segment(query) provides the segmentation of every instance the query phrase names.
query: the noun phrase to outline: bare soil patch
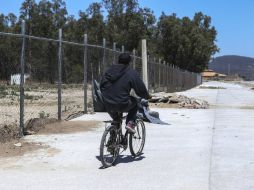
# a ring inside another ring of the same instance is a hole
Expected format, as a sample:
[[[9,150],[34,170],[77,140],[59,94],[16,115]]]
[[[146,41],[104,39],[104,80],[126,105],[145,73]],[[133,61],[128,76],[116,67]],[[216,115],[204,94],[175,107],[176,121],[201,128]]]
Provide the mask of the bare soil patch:
[[[251,106],[241,106],[240,109],[254,109],[254,105],[249,105]]]
[[[59,121],[55,119],[43,118],[36,118],[29,120],[26,124],[25,128],[25,132],[27,135],[40,134],[57,134],[61,133],[66,134],[79,132],[86,131],[90,131],[95,129],[99,126],[100,122],[96,121]]]
[[[215,86],[200,86],[199,89],[227,89],[225,87]]]
[[[39,134],[68,134],[73,133],[90,131],[94,130],[99,127],[101,122],[95,121],[64,121],[60,122],[57,122],[45,125],[38,133]]]
[[[12,141],[4,143],[0,143],[0,158],[3,157],[10,157],[23,156],[25,153],[30,152],[36,151],[36,150],[44,148],[49,148],[41,143],[27,142],[26,142],[22,140],[19,141],[15,140],[17,141]],[[22,145],[20,146],[15,146],[15,144],[17,144],[19,143]]]
[[[10,124],[8,125],[0,125],[0,143],[4,143],[12,140],[19,139],[20,135],[19,133],[19,129],[17,125],[15,124]]]
[[[173,104],[165,103],[149,103],[149,107],[152,108],[179,108],[179,104],[177,103],[171,103]]]
[[[27,153],[35,151],[41,149],[47,149],[47,156],[52,156],[58,153],[59,150],[50,147],[39,142],[38,143],[32,142],[26,142],[25,139],[19,139],[19,131],[17,126],[3,126],[0,131],[4,137],[0,144],[0,157],[11,157],[22,156]],[[95,121],[63,121],[59,122],[54,120],[38,119],[38,118],[33,121],[29,122],[28,123],[25,130],[31,134],[41,134],[45,135],[56,134],[69,134],[73,133],[91,131],[95,129],[100,126],[101,122]]]

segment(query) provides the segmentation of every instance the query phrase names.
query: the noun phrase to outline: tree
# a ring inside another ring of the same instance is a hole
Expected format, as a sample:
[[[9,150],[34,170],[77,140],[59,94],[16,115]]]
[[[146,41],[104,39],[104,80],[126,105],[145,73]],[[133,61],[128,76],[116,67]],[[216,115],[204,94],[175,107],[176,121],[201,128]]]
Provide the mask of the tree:
[[[218,49],[215,43],[216,39],[216,32],[215,28],[211,24],[211,18],[200,12],[195,14],[194,18],[192,20],[187,17],[179,18],[174,14],[168,16],[163,13],[160,18],[158,24],[158,29],[157,38],[159,39],[158,44],[160,55],[163,56],[166,61],[179,67],[193,72],[201,72],[208,67],[208,63],[211,56],[215,54],[218,50]]]
[[[111,43],[116,42],[120,44],[125,46],[127,50],[132,51],[133,49],[137,49],[142,38],[149,37],[152,35],[153,27],[156,21],[152,11],[147,8],[140,8],[137,0],[119,0],[121,1],[113,0],[103,0],[103,3],[108,13],[106,29],[106,33]]]
[[[113,42],[117,42],[117,47],[125,46],[125,50],[130,51],[137,49],[140,54],[141,46],[141,39],[147,39],[148,45],[148,53],[152,56],[161,57],[166,61],[183,69],[195,72],[200,72],[206,69],[209,59],[219,50],[215,43],[217,33],[215,27],[211,26],[211,17],[207,16],[200,12],[195,14],[193,18],[184,17],[180,18],[175,14],[167,15],[163,12],[157,23],[153,11],[149,8],[140,6],[138,0],[103,0],[91,4],[85,9],[80,11],[77,18],[67,13],[66,4],[64,0],[24,0],[20,8],[20,16],[18,17],[11,13],[7,15],[0,14],[0,31],[18,33],[20,33],[21,27],[21,20],[25,20],[26,24],[26,34],[30,35],[58,39],[58,28],[63,28],[63,39],[65,40],[83,43],[84,37],[84,33],[88,33],[88,40],[89,44],[93,44],[102,45],[103,38],[106,38],[108,48],[113,46]],[[50,42],[27,39],[26,48],[26,65],[25,72],[30,74],[33,79],[42,82],[49,82],[54,83],[57,75],[57,62],[58,44],[54,42]],[[21,43],[20,39],[0,36],[0,79],[8,80],[11,74],[20,72],[19,64],[20,60],[20,51]],[[71,45],[63,44],[63,82],[78,82],[82,81],[83,55],[83,48]],[[102,59],[103,49],[90,47],[88,55],[89,62],[88,71],[97,77]],[[107,59],[111,61],[110,53]],[[20,47],[15,49],[12,47]]]
[[[88,8],[86,11],[87,17],[88,15],[87,22],[87,27],[86,29],[87,33],[90,37],[89,39],[90,43],[99,44],[101,44],[103,39],[104,36],[105,38],[105,24],[103,18],[104,20],[102,13],[102,4],[100,3],[92,3]]]

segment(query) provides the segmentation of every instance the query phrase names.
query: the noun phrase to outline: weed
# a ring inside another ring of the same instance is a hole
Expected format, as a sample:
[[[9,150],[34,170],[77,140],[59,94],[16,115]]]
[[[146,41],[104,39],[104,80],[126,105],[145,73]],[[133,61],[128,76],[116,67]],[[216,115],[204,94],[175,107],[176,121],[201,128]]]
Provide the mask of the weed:
[[[4,86],[0,86],[0,98],[5,98],[8,94],[7,90],[6,92],[6,87]]]
[[[34,99],[34,96],[27,94],[25,94],[25,99],[32,100]]]
[[[50,116],[50,114],[48,113],[44,113],[46,112],[42,111],[40,112],[39,113],[39,118],[44,119],[45,118],[49,118]]]
[[[19,96],[16,91],[12,90],[11,93],[12,96]]]

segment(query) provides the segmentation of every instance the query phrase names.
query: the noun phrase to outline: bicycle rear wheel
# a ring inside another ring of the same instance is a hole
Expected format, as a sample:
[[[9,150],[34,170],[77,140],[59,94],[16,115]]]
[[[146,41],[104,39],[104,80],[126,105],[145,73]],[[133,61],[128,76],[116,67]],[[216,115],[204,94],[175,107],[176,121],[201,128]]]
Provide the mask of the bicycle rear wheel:
[[[106,168],[107,167],[109,167],[113,165],[119,155],[119,150],[120,150],[118,134],[116,129],[114,125],[110,126],[104,131],[101,141],[100,146],[100,156],[102,165]],[[112,133],[116,134],[114,140],[110,142],[109,138]]]
[[[141,119],[137,119],[136,122],[136,133],[134,134],[130,134],[129,137],[129,141],[130,151],[132,155],[132,156],[136,157],[141,155],[144,147],[146,135],[145,125],[143,121]]]

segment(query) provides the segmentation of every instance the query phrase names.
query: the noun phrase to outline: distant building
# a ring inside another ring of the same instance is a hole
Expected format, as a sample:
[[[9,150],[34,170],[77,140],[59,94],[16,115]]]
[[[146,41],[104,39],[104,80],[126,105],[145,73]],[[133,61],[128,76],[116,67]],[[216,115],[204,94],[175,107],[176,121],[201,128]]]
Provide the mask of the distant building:
[[[11,85],[20,85],[21,79],[21,74],[15,74],[11,75]],[[26,80],[27,79],[31,76],[29,74],[25,74],[24,77],[24,84]]]
[[[215,72],[215,71],[208,69],[203,72],[201,74],[204,80],[224,80],[227,76],[227,75]]]

